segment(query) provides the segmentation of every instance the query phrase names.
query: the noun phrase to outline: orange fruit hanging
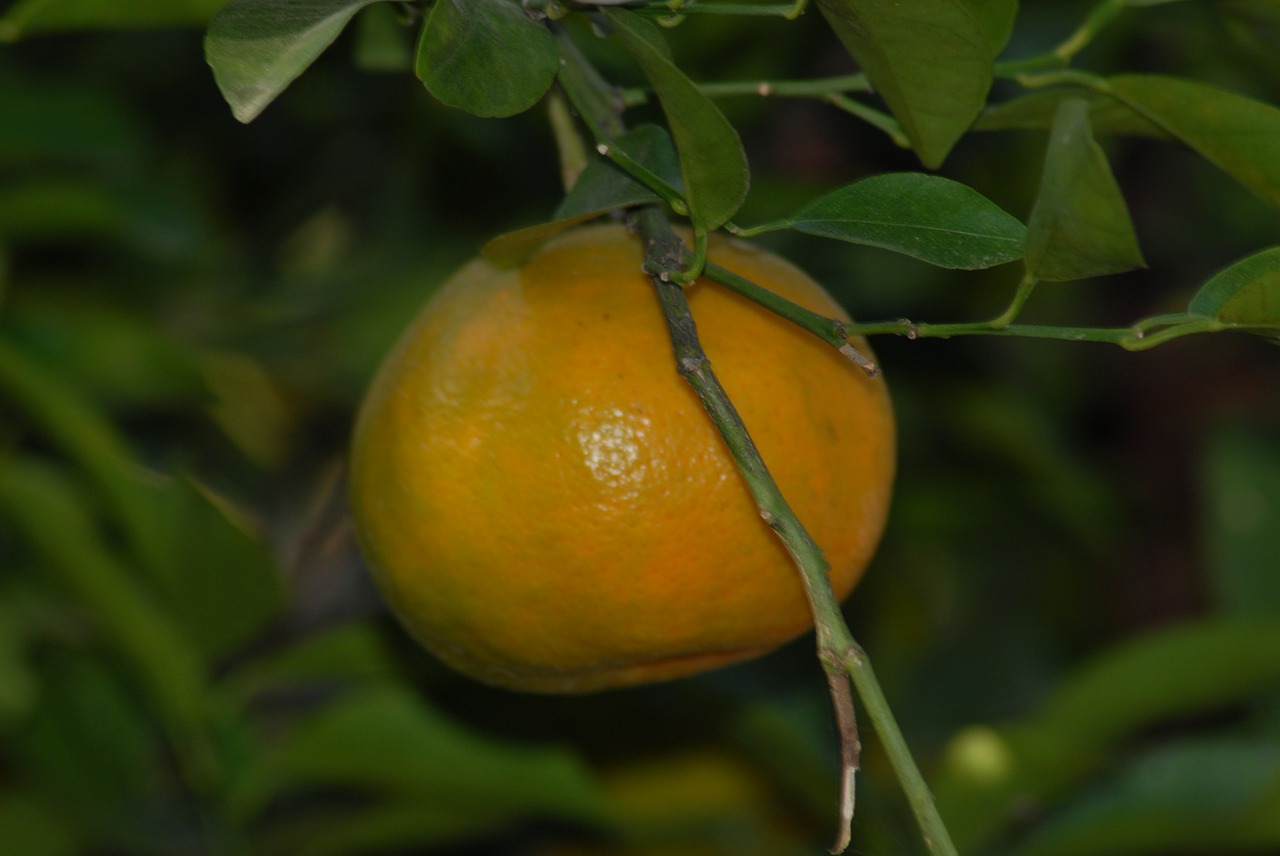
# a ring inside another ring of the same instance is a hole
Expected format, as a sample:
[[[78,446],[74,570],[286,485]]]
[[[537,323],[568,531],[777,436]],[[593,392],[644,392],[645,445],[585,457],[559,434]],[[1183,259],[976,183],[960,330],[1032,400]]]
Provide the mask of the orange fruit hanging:
[[[798,569],[760,514],[714,426],[675,367],[666,325],[642,263],[641,241],[617,223],[576,228],[548,243],[519,268],[500,269],[481,259],[464,266],[431,297],[381,368],[359,413],[353,443],[350,501],[362,550],[380,588],[407,629],[442,661],[488,684],[535,692],[582,692],[672,678],[765,654],[812,626]],[[894,425],[886,387],[814,336],[713,282],[700,280],[685,290],[706,353],[788,501],[828,558],[833,589],[843,598],[862,575],[885,525],[894,467]],[[814,311],[846,317],[823,289],[790,263],[742,242],[712,238],[710,260]]]

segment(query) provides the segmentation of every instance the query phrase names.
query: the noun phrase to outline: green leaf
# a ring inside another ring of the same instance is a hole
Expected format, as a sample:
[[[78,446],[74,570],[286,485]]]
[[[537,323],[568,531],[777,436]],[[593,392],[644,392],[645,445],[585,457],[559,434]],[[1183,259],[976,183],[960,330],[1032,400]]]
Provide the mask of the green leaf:
[[[21,536],[58,584],[83,605],[134,673],[174,737],[182,743],[200,737],[204,720],[204,670],[200,659],[176,623],[122,565],[104,543],[73,484],[54,467],[21,458],[10,458],[0,470],[0,512],[14,532]]]
[[[84,852],[84,848],[78,844],[67,826],[64,806],[43,805],[35,797],[12,791],[0,795],[0,838],[12,852],[32,856],[74,856]]]
[[[163,804],[161,765],[165,757],[152,711],[147,709],[124,675],[110,665],[110,658],[71,648],[48,646],[41,656],[41,704],[6,748],[6,755],[19,761],[16,766],[39,784],[41,795],[59,807],[61,829],[75,838],[93,839],[96,848],[83,843],[75,852],[82,854],[97,849],[136,853],[159,852],[142,844],[153,832],[139,823],[138,807],[149,806],[153,812]],[[5,837],[5,851],[27,854]]]
[[[498,267],[509,268],[525,262],[542,244],[571,227],[611,211],[660,201],[658,195],[610,161],[602,157],[592,159],[556,211],[554,220],[499,235],[486,243],[481,250],[481,257]],[[643,124],[629,131],[612,144],[672,186],[680,189],[682,182],[678,158],[671,136],[659,126]]]
[[[121,103],[120,94],[96,86],[86,80],[56,84],[44,79],[21,77],[15,68],[6,72],[6,86],[0,88],[0,158],[10,167],[22,168],[38,164],[70,164],[80,167],[97,167],[134,174],[153,155],[138,118]]]
[[[1041,281],[1066,281],[1115,273],[1144,265],[1124,198],[1111,173],[1106,157],[1091,135],[1087,101],[1073,99],[1060,103],[1049,142],[1039,193],[1029,221],[1026,245],[1027,274]]]
[[[410,71],[413,67],[413,50],[408,31],[402,23],[395,9],[387,4],[370,5],[357,17],[353,60],[357,67],[367,71],[384,72],[397,72]]]
[[[233,520],[208,492],[187,478],[175,478],[162,487],[163,516],[157,521],[169,539],[169,554],[173,570],[166,578],[166,594],[170,610],[180,621],[186,636],[208,661],[215,662],[241,649],[278,616],[284,604],[282,574],[274,557],[263,541]]]
[[[34,429],[41,432],[45,441],[73,461],[85,472],[103,504],[126,535],[137,565],[154,579],[165,571],[166,561],[163,533],[156,527],[154,494],[142,479],[124,442],[108,419],[59,377],[31,359],[4,336],[0,336],[0,401],[4,401]]]
[[[491,820],[547,813],[563,818],[591,819],[599,809],[595,788],[577,759],[563,751],[503,743],[465,729],[442,716],[403,689],[389,686],[363,689],[334,702],[306,719],[245,783],[245,789],[239,796],[242,806],[256,812],[271,798],[295,787],[334,786],[360,789],[398,801],[410,799],[449,808],[460,815],[479,814]]]
[[[1171,139],[1170,132],[1135,110],[1112,98],[1080,87],[1064,87],[1036,91],[990,107],[979,116],[972,127],[973,131],[1046,130],[1051,128],[1058,109],[1064,101],[1083,98],[1089,102],[1089,120],[1094,133],[1130,135],[1164,139]]]
[[[0,733],[4,732],[8,724],[26,715],[33,707],[39,694],[37,679],[28,661],[27,644],[27,629],[18,610],[23,604],[9,602],[12,592],[7,589],[0,591],[6,599],[0,602]]]
[[[1172,77],[1145,75],[1111,77],[1107,83],[1115,97],[1185,143],[1271,205],[1280,208],[1280,108],[1202,83]]]
[[[200,244],[201,231],[192,213],[158,186],[113,187],[91,177],[60,176],[13,182],[0,189],[0,237],[23,242],[97,241],[118,252],[122,247],[164,262],[192,255]]]
[[[950,827],[960,852],[976,852],[1018,818],[1022,805],[1052,801],[1115,755],[1115,743],[1141,730],[1186,717],[1230,709],[1273,691],[1280,679],[1280,620],[1216,619],[1189,623],[1142,637],[1110,650],[1072,675],[1037,715],[1000,731],[983,729],[983,753],[992,763],[968,765],[958,761],[964,753],[952,753],[936,784],[940,810],[955,821]]]
[[[1275,572],[1275,558],[1280,555],[1280,446],[1275,437],[1237,424],[1218,431],[1211,440],[1203,466],[1204,514],[1202,526],[1213,598],[1218,610],[1236,616],[1280,616],[1280,575]]]
[[[1255,58],[1264,62],[1273,70],[1280,68],[1280,7],[1274,0],[1217,0],[1211,5],[1224,17],[1231,32]]]
[[[1018,10],[1018,0],[962,0],[962,3],[987,36],[990,46],[990,53],[993,58],[999,55],[1007,43],[1012,33]]]
[[[163,334],[154,321],[107,299],[104,289],[88,293],[78,292],[70,295],[54,292],[17,295],[6,308],[0,328],[23,352],[93,400],[107,408],[126,407],[193,407],[204,403],[209,395],[188,349]]]
[[[282,651],[268,656],[259,656],[247,661],[227,678],[226,684],[241,701],[246,703],[256,694],[265,690],[281,688],[288,689],[309,685],[332,685],[339,682],[358,682],[387,680],[398,674],[381,636],[371,623],[348,623],[295,641]]]
[[[817,0],[820,11],[897,119],[921,162],[932,169],[940,165],[983,107],[991,82],[996,16],[982,10],[983,24],[976,21],[968,3],[961,0],[915,0],[909,4],[890,0]]]
[[[354,15],[362,8],[380,0],[232,0],[211,19],[205,41],[205,54],[218,86],[236,118],[245,124],[253,120],[334,41]]]
[[[1138,729],[1166,720],[1237,704],[1262,691],[1273,689],[1280,680],[1280,620],[1204,620],[1146,636],[1108,652],[1064,684],[1034,723],[1043,733],[1073,742],[1078,748],[1099,749]]]
[[[1274,247],[1251,255],[1216,274],[1199,289],[1189,304],[1189,312],[1197,316],[1215,319],[1232,324],[1268,329],[1280,335],[1280,247]]]
[[[792,229],[809,234],[889,249],[947,268],[982,269],[1021,258],[1025,229],[1020,222],[968,186],[944,178],[915,173],[893,173],[865,179],[839,189],[802,208],[789,222]]]
[[[480,254],[484,260],[500,268],[509,268],[517,266],[527,260],[545,243],[564,231],[593,218],[595,214],[583,214],[543,223],[505,233],[491,239],[482,246]]]
[[[228,0],[19,0],[0,19],[0,42],[10,42],[32,33],[78,30],[165,27],[203,24]]]
[[[511,267],[522,263],[544,243],[567,229],[608,212],[660,201],[660,196],[605,157],[596,157],[590,161],[554,214],[555,220],[503,234],[492,239],[481,248],[481,255],[488,261],[500,267]],[[680,161],[671,135],[660,126],[642,123],[610,143],[659,178],[678,190],[683,189]]]
[[[546,27],[529,17],[521,6],[508,0],[439,0],[433,5],[422,30],[415,61],[415,71],[431,94],[445,104],[483,117],[503,117],[520,113],[536,104],[550,86],[559,67],[559,52],[553,37]]]
[[[476,805],[460,812],[454,805],[410,798],[397,801],[387,801],[368,806],[337,806],[320,817],[306,816],[280,823],[270,830],[266,852],[306,856],[343,856],[397,852],[417,852],[465,842],[469,839],[487,839],[509,827],[517,820],[499,809],[490,810]]]
[[[718,228],[731,218],[746,198],[749,182],[749,168],[738,134],[714,103],[675,66],[656,26],[631,12],[611,9],[603,12],[615,28],[616,36],[639,64],[652,85],[664,112],[678,151],[685,195],[695,228],[709,231]]]
[[[294,440],[295,414],[285,399],[275,379],[259,362],[241,352],[209,349],[200,354],[199,365],[209,394],[205,401],[207,414],[246,457],[264,469],[280,467],[292,450],[291,445]]]
[[[1280,781],[1280,744],[1258,740],[1215,737],[1163,747],[1136,759],[1105,779],[1082,798],[1056,812],[1019,845],[1019,856],[1075,856],[1086,853],[1101,856],[1140,856],[1153,853],[1205,854],[1273,852],[1280,847],[1280,814],[1275,808],[1276,783]]]
[[[555,218],[575,217],[585,214],[598,215],[612,210],[656,202],[660,199],[654,192],[607,159],[600,157],[592,159],[555,212]],[[682,187],[679,159],[671,137],[662,127],[642,123],[611,143],[631,158],[677,189]]]

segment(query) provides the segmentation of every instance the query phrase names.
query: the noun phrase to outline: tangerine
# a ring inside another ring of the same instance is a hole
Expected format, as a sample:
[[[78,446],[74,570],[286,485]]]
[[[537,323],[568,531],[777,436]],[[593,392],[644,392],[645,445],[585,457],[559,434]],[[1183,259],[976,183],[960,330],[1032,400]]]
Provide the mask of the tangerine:
[[[465,265],[430,298],[378,372],[356,419],[351,466],[351,504],[359,541],[375,580],[408,631],[445,663],[486,683],[533,692],[582,692],[673,678],[764,654],[810,628],[811,618],[800,577],[787,551],[759,513],[744,481],[699,400],[676,370],[664,317],[642,266],[641,242],[618,223],[578,227],[552,240],[518,268],[502,269],[480,259]],[[704,349],[780,487],[830,562],[830,578],[837,597],[847,596],[867,565],[885,525],[894,470],[894,425],[887,389],[824,342],[747,299],[700,279],[685,289]],[[828,316],[848,317],[824,290],[789,262],[737,240],[712,238],[708,258],[800,305]]]

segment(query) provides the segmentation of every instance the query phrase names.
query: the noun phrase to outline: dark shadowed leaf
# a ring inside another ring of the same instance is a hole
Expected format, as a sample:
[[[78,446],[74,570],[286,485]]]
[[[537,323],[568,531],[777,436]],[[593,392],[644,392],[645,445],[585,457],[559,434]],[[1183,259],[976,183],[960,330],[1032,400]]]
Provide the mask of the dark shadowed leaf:
[[[1202,83],[1167,76],[1131,75],[1111,78],[1109,84],[1116,97],[1181,140],[1274,207],[1280,207],[1280,108]]]
[[[1280,247],[1274,247],[1249,256],[1215,275],[1199,289],[1188,307],[1191,314],[1249,327],[1268,329],[1274,334],[1280,334]]]
[[[496,236],[482,247],[481,254],[487,261],[500,267],[512,267],[525,261],[544,243],[566,229],[607,212],[660,201],[659,196],[604,157],[592,158],[556,211],[555,220]],[[639,125],[612,143],[676,189],[683,187],[678,159],[671,136],[663,129],[654,125]]]
[[[433,96],[445,104],[483,117],[503,117],[517,114],[533,106],[550,87],[559,66],[559,53],[554,39],[545,26],[530,18],[519,4],[503,0],[439,0],[431,8],[419,40],[415,62],[416,73]]]
[[[0,734],[5,733],[10,724],[25,717],[34,706],[39,694],[39,682],[32,665],[28,660],[28,618],[22,614],[25,603],[15,595],[13,587],[0,588],[0,597],[5,598],[0,603]]]
[[[108,300],[106,294],[76,295],[72,298],[55,292],[28,298],[7,308],[3,325],[6,335],[35,361],[66,380],[70,386],[109,409],[122,406],[178,407],[199,405],[208,400],[208,390],[201,379],[190,350],[164,334],[152,320]]]
[[[980,115],[973,125],[974,131],[1029,130],[1046,130],[1051,128],[1059,106],[1064,100],[1083,99],[1088,100],[1090,125],[1095,133],[1133,135],[1167,139],[1171,137],[1169,132],[1137,111],[1112,98],[1081,87],[1065,87],[1058,89],[1037,91],[991,106]]]
[[[1205,486],[1202,525],[1214,605],[1219,611],[1237,616],[1280,617],[1280,574],[1275,573],[1275,558],[1280,555],[1280,440],[1273,434],[1235,424],[1214,433],[1205,456],[1202,482]]]
[[[894,250],[942,267],[962,269],[986,268],[1021,258],[1025,229],[1022,223],[966,185],[948,179],[916,173],[893,173],[865,179],[837,190],[804,207],[791,219],[791,228],[809,234]]]
[[[353,51],[353,62],[361,69],[379,72],[394,72],[411,71],[413,67],[413,48],[410,36],[412,31],[402,24],[396,10],[388,4],[372,5],[356,18],[355,44]]]
[[[479,804],[462,811],[452,805],[410,797],[367,805],[344,805],[324,812],[323,817],[305,816],[276,824],[268,834],[268,852],[298,856],[335,856],[403,852],[423,852],[424,847],[434,848],[454,844],[466,845],[468,839],[483,839],[513,827],[518,819],[499,809],[490,810]]]
[[[18,0],[0,18],[0,42],[14,41],[25,35],[45,32],[113,28],[162,27],[203,24],[228,0]]]
[[[267,656],[259,656],[244,662],[224,683],[245,704],[257,693],[270,690],[287,690],[310,686],[334,686],[341,683],[375,682],[395,679],[398,673],[383,638],[372,624],[352,622],[297,640],[280,652]]]
[[[405,690],[393,687],[371,687],[353,693],[321,709],[303,723],[251,778],[240,796],[251,811],[288,788],[321,785],[355,788],[399,800],[413,798],[451,809],[458,815],[476,814],[492,820],[538,813],[583,819],[594,816],[597,809],[595,788],[576,758],[561,750],[504,743],[465,729],[442,716]]]
[[[736,212],[746,197],[749,181],[749,169],[738,134],[716,105],[673,64],[659,30],[652,23],[624,10],[606,10],[606,15],[615,28],[616,36],[640,65],[656,92],[678,150],[683,184],[691,218],[696,227],[712,231],[722,225]]]
[[[1155,633],[1109,651],[1062,686],[1037,719],[1037,726],[1051,733],[1100,745],[1158,721],[1229,705],[1276,686],[1280,676],[1280,622],[1274,619],[1206,620]]]
[[[283,574],[263,540],[245,529],[203,487],[180,477],[164,485],[162,498],[164,510],[163,530],[168,536],[172,572],[168,575],[166,591],[172,613],[179,617],[187,637],[213,663],[237,651],[261,632],[283,607]]]
[[[25,794],[10,788],[0,799],[0,840],[15,852],[35,856],[73,856],[84,851],[69,828],[65,816],[66,806],[51,804],[44,804],[33,794]]]
[[[313,0],[309,2],[294,0],[232,0],[210,20],[204,50],[218,86],[236,118],[246,123],[252,120],[294,80],[332,43],[355,14],[363,7],[383,0]]]
[[[564,218],[504,233],[486,242],[481,249],[480,254],[486,261],[500,268],[514,267],[522,263],[534,254],[540,246],[564,231],[597,215],[588,213]]]
[[[156,579],[167,565],[163,535],[156,525],[155,494],[143,479],[123,439],[105,413],[95,407],[62,378],[34,360],[4,337],[0,337],[0,397],[10,414],[44,435],[45,442],[64,455],[84,472],[96,495],[125,536],[133,553],[133,568]]]
[[[57,83],[42,79],[20,78],[14,74],[0,90],[0,158],[19,169],[37,162],[133,169],[153,153],[139,118],[119,95],[82,80]]]
[[[1050,699],[1042,712],[1023,722],[983,736],[986,756],[1001,759],[998,767],[968,770],[955,756],[941,774],[936,787],[943,815],[957,819],[950,829],[961,852],[978,851],[1018,816],[1020,805],[1051,800],[1116,755],[1115,742],[1139,731],[1185,717],[1225,710],[1275,688],[1280,680],[1280,621],[1251,619],[1217,619],[1179,626],[1137,639],[1111,650],[1070,677]]]
[[[1039,193],[1029,221],[1026,248],[1026,265],[1029,276],[1046,281],[1067,281],[1120,272],[1144,265],[1125,201],[1109,167],[1104,153],[1091,136],[1087,101],[1072,98],[1059,106],[1050,138]]]
[[[1233,34],[1260,58],[1269,58],[1273,64],[1280,55],[1280,5],[1272,0],[1217,0],[1212,5],[1226,20]]]
[[[958,138],[966,131],[984,105],[991,81],[993,32],[1000,17],[984,8],[982,19],[994,28],[991,33],[975,19],[969,4],[960,0],[917,0],[908,4],[891,0],[817,0],[818,6],[842,43],[867,74],[876,92],[885,100],[925,166],[939,167]],[[975,3],[975,7],[995,4]]]
[[[139,805],[157,806],[162,800],[157,773],[163,750],[154,722],[154,711],[149,711],[129,681],[109,659],[69,647],[50,646],[42,655],[40,704],[6,748],[6,755],[39,786],[31,790],[57,807],[60,829],[68,839],[96,837],[101,848],[104,837],[130,837],[132,846],[121,846],[120,850],[157,852],[141,842],[149,833],[129,827]],[[16,846],[19,840],[3,837],[4,852],[35,856],[43,851]],[[82,840],[72,852],[80,855],[95,849]],[[47,838],[36,829],[27,829],[36,842]],[[10,785],[3,793],[13,794]]]
[[[660,201],[659,197],[647,187],[605,158],[593,158],[555,212],[555,218],[575,217],[585,214],[600,214],[611,210]],[[671,136],[660,126],[645,124],[631,130],[612,143],[634,160],[677,189],[682,187],[679,159]]]
[[[86,610],[134,674],[173,735],[183,739],[196,736],[202,731],[204,670],[198,656],[179,626],[108,548],[74,483],[53,466],[13,457],[0,470],[0,511],[50,573],[53,582],[71,594]]]
[[[1158,749],[1140,757],[1100,780],[1085,796],[1062,809],[1018,846],[1019,856],[1076,856],[1084,853],[1129,856],[1157,853],[1204,854],[1274,852],[1280,845],[1280,812],[1276,811],[1276,782],[1280,780],[1280,743],[1258,739],[1228,738],[1203,738]]]

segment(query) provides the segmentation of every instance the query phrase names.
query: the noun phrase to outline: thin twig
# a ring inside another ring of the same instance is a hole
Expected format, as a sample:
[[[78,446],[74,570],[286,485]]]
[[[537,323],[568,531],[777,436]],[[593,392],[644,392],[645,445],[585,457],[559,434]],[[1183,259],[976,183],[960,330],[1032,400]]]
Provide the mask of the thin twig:
[[[850,324],[846,327],[849,336],[897,335],[912,339],[937,338],[943,339],[964,336],[979,335],[1050,339],[1073,342],[1091,342],[1117,345],[1129,351],[1143,351],[1180,337],[1196,334],[1233,331],[1274,334],[1273,325],[1248,325],[1222,321],[1218,319],[1183,314],[1160,316],[1141,320],[1128,327],[1112,328],[1062,326],[1009,323],[1001,327],[999,318],[992,321],[949,323],[914,322],[908,319]]]
[[[846,321],[821,315],[786,299],[733,272],[708,261],[703,272],[710,279],[753,301],[821,339],[837,349],[871,377],[879,377],[880,371],[878,365],[860,352],[849,340]]]

